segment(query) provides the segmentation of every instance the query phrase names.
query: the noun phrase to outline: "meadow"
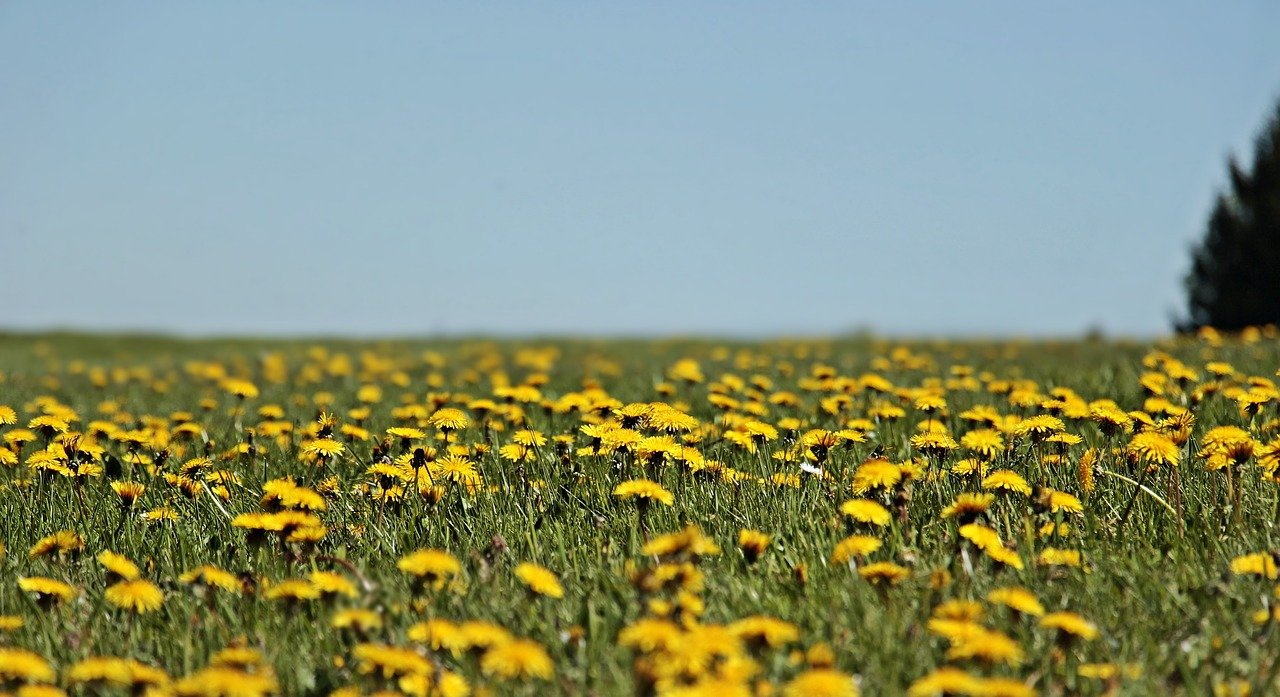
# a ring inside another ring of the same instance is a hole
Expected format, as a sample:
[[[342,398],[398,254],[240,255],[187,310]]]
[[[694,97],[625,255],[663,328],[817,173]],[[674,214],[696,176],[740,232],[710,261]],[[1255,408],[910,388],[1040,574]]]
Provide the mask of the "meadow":
[[[26,335],[0,336],[0,694],[34,695],[913,695],[1262,695],[1280,692],[1280,586],[1276,585],[1280,510],[1280,345],[1272,328],[1151,341],[888,341],[869,338],[760,341],[289,341]]]

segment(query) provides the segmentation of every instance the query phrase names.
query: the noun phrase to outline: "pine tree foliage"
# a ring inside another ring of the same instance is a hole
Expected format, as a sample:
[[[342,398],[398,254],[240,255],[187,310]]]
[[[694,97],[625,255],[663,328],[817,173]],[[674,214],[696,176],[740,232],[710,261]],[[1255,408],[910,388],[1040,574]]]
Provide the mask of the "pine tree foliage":
[[[1233,156],[1229,162],[1229,188],[1218,196],[1203,239],[1192,251],[1192,267],[1185,280],[1188,297],[1188,314],[1179,328],[1193,330],[1206,325],[1225,330],[1238,330],[1245,327],[1280,323],[1280,107],[1279,103],[1269,122],[1256,139],[1251,170],[1245,171]]]

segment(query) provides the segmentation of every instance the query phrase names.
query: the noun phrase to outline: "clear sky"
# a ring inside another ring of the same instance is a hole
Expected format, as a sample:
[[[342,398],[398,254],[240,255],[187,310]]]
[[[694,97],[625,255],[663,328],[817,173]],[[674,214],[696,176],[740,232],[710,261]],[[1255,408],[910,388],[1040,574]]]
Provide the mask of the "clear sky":
[[[913,334],[1072,334],[1094,325],[1117,334],[1163,333],[1181,302],[1181,279],[1231,152],[1245,154],[1280,93],[1280,2],[646,2],[400,3],[362,2],[59,3],[34,1],[0,3],[0,327],[134,328],[197,333],[833,333],[858,328]]]

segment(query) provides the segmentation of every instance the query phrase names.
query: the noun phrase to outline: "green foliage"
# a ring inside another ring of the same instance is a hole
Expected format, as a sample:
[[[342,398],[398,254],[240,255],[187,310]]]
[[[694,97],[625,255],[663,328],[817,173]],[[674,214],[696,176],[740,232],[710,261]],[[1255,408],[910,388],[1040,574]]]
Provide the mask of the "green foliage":
[[[1276,112],[1256,139],[1251,170],[1245,171],[1233,157],[1229,163],[1230,189],[1218,196],[1203,240],[1193,251],[1192,267],[1185,280],[1188,297],[1188,315],[1182,322],[1182,330],[1193,330],[1206,325],[1235,332],[1245,327],[1280,323],[1280,108],[1278,104]]]
[[[190,342],[0,337],[3,398],[21,417],[0,435],[25,426],[49,396],[78,413],[77,431],[105,419],[131,430],[148,417],[199,424],[203,437],[167,442],[168,458],[150,468],[121,439],[100,438],[109,462],[102,473],[69,478],[27,468],[42,439],[26,444],[21,462],[0,471],[0,615],[21,615],[26,625],[0,640],[37,652],[61,672],[90,656],[128,656],[180,676],[198,671],[220,649],[237,642],[259,650],[279,678],[281,694],[326,694],[340,686],[377,682],[352,668],[352,646],[364,640],[406,645],[409,627],[427,618],[489,620],[547,647],[556,667],[552,682],[495,683],[470,655],[437,654],[433,660],[498,694],[635,694],[632,651],[618,645],[619,632],[648,610],[626,571],[655,561],[639,552],[644,539],[695,524],[724,550],[700,563],[707,624],[764,614],[792,623],[801,631],[797,649],[827,643],[840,670],[859,676],[864,695],[896,695],[947,660],[945,643],[928,630],[931,613],[948,599],[982,602],[994,587],[1023,585],[1050,611],[1077,611],[1100,630],[1097,640],[1069,642],[1005,608],[986,607],[988,625],[1014,638],[1027,658],[1022,666],[964,664],[971,673],[1012,678],[1048,695],[1203,694],[1236,682],[1274,694],[1280,621],[1255,622],[1255,613],[1275,608],[1275,580],[1230,573],[1232,558],[1279,548],[1280,491],[1256,459],[1216,471],[1197,455],[1208,429],[1229,424],[1247,431],[1259,447],[1279,442],[1275,394],[1249,413],[1231,395],[1264,388],[1280,364],[1274,333],[1262,340],[1182,340],[1154,346],[1100,342],[922,342],[899,346],[870,340],[714,344],[703,342],[552,342],[559,358],[544,367],[511,342],[326,343],[322,351],[303,342]],[[376,499],[380,479],[366,474],[396,407],[439,399],[459,407],[493,392],[495,377],[515,383],[541,373],[547,401],[596,383],[621,404],[665,400],[714,427],[696,447],[706,456],[751,477],[734,483],[670,462],[654,465],[626,453],[594,454],[579,430],[584,413],[557,413],[534,402],[521,411],[519,427],[578,438],[568,461],[548,445],[518,465],[498,455],[518,426],[485,430],[476,411],[457,443],[495,446],[472,451],[484,488],[449,487],[441,498]],[[1001,567],[973,550],[963,559],[957,521],[940,515],[959,493],[979,490],[976,479],[951,472],[963,452],[924,457],[910,445],[922,422],[961,437],[975,425],[960,415],[979,405],[1013,416],[1057,413],[1081,443],[1034,442],[1011,432],[990,466],[1020,472],[1030,483],[1079,496],[1082,512],[1052,515],[1032,496],[999,495],[988,521],[1026,568]],[[895,586],[873,586],[848,565],[831,563],[831,551],[849,532],[838,506],[852,496],[851,473],[872,454],[921,467],[908,496],[883,496],[895,514],[872,561],[902,564],[911,574]],[[284,478],[318,489],[329,475],[340,479],[321,515],[329,534],[314,547],[254,542],[232,517],[259,511],[266,481]],[[1106,398],[1126,413],[1194,411],[1195,425],[1177,468],[1164,467],[1146,477],[1122,453],[1129,435],[1101,430],[1079,402]],[[299,459],[303,430],[315,426],[320,392],[326,409],[349,425],[363,385],[383,387],[363,421],[374,438],[346,440],[342,457],[323,468]],[[864,443],[834,446],[821,462],[831,478],[815,477],[773,454],[796,448],[804,428],[839,430],[886,401],[904,409],[905,417],[877,422]],[[107,548],[133,559],[166,594],[162,608],[135,617],[102,601],[109,581],[93,556]],[[709,398],[719,392],[760,406],[764,422],[801,421],[754,452],[719,436],[729,419]],[[358,583],[359,595],[293,603],[265,598],[264,588],[317,571],[335,571]],[[463,566],[457,585],[425,592],[396,568],[398,558],[427,546],[449,551]],[[636,505],[610,495],[619,481],[649,477],[673,493],[674,504],[649,506],[642,530]],[[41,575],[65,580],[79,591],[74,601],[43,609],[17,587],[16,578]],[[177,579],[200,564],[214,564],[243,578],[245,592],[199,593]],[[564,598],[534,597],[515,577],[520,562],[535,562],[553,571],[564,585]],[[213,480],[207,468],[197,494],[172,483],[183,461],[207,453],[236,480]],[[59,530],[75,530],[86,546],[78,557],[31,556],[32,545]],[[329,626],[342,608],[372,609],[385,624],[365,638]],[[240,401],[196,362],[211,361],[261,387],[261,396]],[[762,661],[759,679],[782,685],[801,669],[782,650]],[[277,440],[262,436],[260,406],[281,404],[294,430]],[[773,544],[752,564],[735,547],[740,529],[763,530]],[[109,484],[125,478],[148,485],[136,508],[125,510]],[[699,361],[706,381],[667,381],[667,370],[683,357]],[[912,393],[944,386],[946,410],[919,414]],[[1082,554],[1080,567],[1040,564],[1037,556],[1050,546]],[[1103,680],[1080,673],[1082,664],[1119,665],[1122,676]],[[1086,451],[1094,454],[1099,473],[1086,488],[1079,473]],[[853,387],[873,372],[893,386],[885,392]],[[178,520],[148,523],[142,511],[172,507]],[[1048,539],[1038,531],[1049,522],[1070,522],[1066,535]],[[277,381],[265,367],[277,355],[289,370]],[[848,396],[842,411],[823,408],[825,398]],[[798,476],[794,488],[769,480],[779,472]],[[1008,390],[1022,381],[1021,407]],[[767,398],[786,390],[795,402]]]

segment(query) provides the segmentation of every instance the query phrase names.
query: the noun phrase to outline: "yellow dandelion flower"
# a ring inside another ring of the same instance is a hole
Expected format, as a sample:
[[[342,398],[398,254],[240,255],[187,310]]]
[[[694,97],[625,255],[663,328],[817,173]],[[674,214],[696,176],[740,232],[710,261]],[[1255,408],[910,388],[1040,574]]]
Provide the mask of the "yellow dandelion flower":
[[[1034,440],[1043,440],[1054,434],[1065,430],[1065,426],[1061,419],[1050,415],[1041,414],[1029,417],[1018,423],[1015,429],[1015,435],[1029,437]]]
[[[183,584],[214,587],[230,592],[235,592],[241,590],[241,584],[238,578],[232,573],[211,565],[202,565],[186,572],[179,576],[179,582]]]
[[[101,683],[108,685],[133,688],[135,692],[144,693],[147,688],[166,688],[170,682],[170,676],[163,670],[132,659],[109,657],[88,657],[71,666],[67,672],[67,680],[74,684],[88,684]]]
[[[261,669],[250,672],[232,667],[218,666],[210,666],[178,680],[172,688],[179,697],[264,697],[277,693],[279,689],[278,681],[270,669]]]
[[[645,479],[639,479],[622,482],[612,490],[612,496],[625,500],[634,498],[646,501],[655,501],[669,506],[673,504],[674,500],[673,494],[658,483]]]
[[[1079,550],[1068,550],[1046,547],[1040,553],[1037,558],[1039,564],[1046,566],[1064,566],[1077,568],[1081,566],[1081,556]]]
[[[405,427],[394,427],[386,429],[387,435],[405,441],[419,440],[426,437],[426,433],[420,429]]]
[[[43,415],[32,418],[27,424],[27,428],[40,433],[47,439],[51,438],[56,434],[65,433],[69,430],[69,425],[67,421],[51,415]]]
[[[1097,638],[1099,633],[1095,625],[1074,612],[1064,611],[1045,614],[1040,621],[1040,625],[1045,628],[1054,629],[1064,634],[1074,636],[1089,641]]]
[[[1276,580],[1278,573],[1276,559],[1272,553],[1265,552],[1236,556],[1231,560],[1230,567],[1233,574],[1238,575],[1256,575],[1271,580]]]
[[[122,555],[109,550],[105,550],[97,555],[97,560],[108,573],[109,577],[119,580],[136,580],[142,575],[138,566],[126,557]]]
[[[457,653],[464,648],[464,638],[460,627],[455,623],[449,620],[441,618],[433,618],[425,621],[416,623],[409,628],[406,634],[409,640],[424,645],[433,650],[445,650]]]
[[[127,508],[132,507],[142,496],[146,490],[146,486],[138,482],[124,481],[115,481],[110,484],[112,489],[120,499],[122,505]]]
[[[271,584],[266,590],[263,596],[269,600],[281,600],[290,602],[307,601],[318,599],[321,595],[320,589],[308,579],[302,578],[290,578]]]
[[[1013,678],[993,677],[981,679],[977,694],[989,697],[1035,697],[1040,693],[1036,688]]]
[[[38,654],[21,648],[0,646],[0,684],[8,682],[49,683],[56,679],[56,674],[48,661]]]
[[[911,446],[915,449],[934,456],[940,456],[959,447],[955,440],[948,434],[944,432],[931,431],[912,436],[910,440]]]
[[[437,590],[443,587],[447,580],[459,574],[461,570],[461,563],[451,554],[442,550],[428,548],[415,551],[401,558],[397,563],[397,568],[403,572],[415,578],[418,583],[432,586]]]
[[[1000,469],[992,472],[985,477],[982,482],[982,487],[987,490],[992,490],[1000,492],[1011,492],[1029,496],[1032,492],[1031,488],[1022,476],[1008,469]]]
[[[165,597],[159,587],[149,581],[138,579],[115,583],[108,587],[104,593],[104,599],[110,604],[118,608],[141,614],[151,612],[160,608]]]
[[[336,611],[330,619],[330,626],[336,629],[349,629],[363,634],[383,627],[383,621],[380,615],[372,610],[360,608],[353,608]]]
[[[970,542],[976,547],[982,550],[994,548],[1003,548],[1003,542],[996,530],[979,523],[970,523],[959,527],[959,535]]]
[[[1000,663],[1015,666],[1021,664],[1024,659],[1024,652],[1014,639],[1000,632],[972,624],[968,630],[949,638],[952,644],[946,654],[947,660],[959,660],[978,659],[989,664]]]
[[[1030,591],[1020,587],[1003,587],[994,589],[987,594],[987,601],[997,605],[1002,605],[1026,615],[1041,616],[1045,613],[1044,607]]]
[[[142,519],[147,522],[158,523],[174,522],[179,519],[179,515],[177,511],[171,507],[167,506],[160,506],[142,514]]]
[[[309,581],[319,592],[323,596],[343,596],[354,599],[358,594],[356,587],[353,582],[341,574],[330,571],[317,570],[312,572],[308,577]]]
[[[62,530],[41,539],[30,549],[29,556],[35,558],[46,556],[54,556],[75,555],[83,551],[85,544],[83,538],[75,532],[70,530]]]
[[[852,676],[832,669],[812,669],[800,673],[783,687],[783,697],[856,697],[860,694]]]
[[[863,535],[852,535],[840,541],[833,550],[830,561],[834,564],[846,564],[854,560],[867,557],[882,547],[883,542],[875,537]]]
[[[906,567],[890,562],[877,562],[860,567],[857,572],[864,579],[874,584],[896,585],[910,577],[910,570]]]
[[[983,606],[976,601],[963,599],[951,599],[938,604],[931,613],[931,618],[935,619],[951,621],[976,622],[982,619],[985,614]],[[936,587],[938,584],[930,584]]]
[[[903,478],[903,473],[900,467],[884,459],[872,459],[861,464],[853,474],[852,490],[855,495],[860,496],[868,492],[881,489],[887,490],[895,488]]]
[[[887,526],[891,520],[890,512],[882,505],[875,501],[868,499],[850,499],[841,504],[840,509],[842,514],[860,523],[882,527]]]
[[[694,431],[699,425],[699,421],[694,417],[682,411],[661,403],[653,404],[644,419],[645,424],[652,429],[672,433]]]
[[[986,556],[997,562],[1021,571],[1024,567],[1023,561],[1016,551],[1002,546],[997,547],[993,546],[984,549],[983,551]]]
[[[984,695],[985,680],[981,677],[972,675],[958,668],[944,666],[914,681],[907,690],[908,697],[937,697],[943,695]]]
[[[302,452],[304,456],[320,460],[327,460],[337,458],[345,451],[345,447],[342,443],[331,438],[317,438],[305,442],[302,447]]]
[[[636,649],[645,652],[668,651],[679,644],[683,634],[680,626],[668,620],[650,617],[646,617],[635,621],[621,630],[618,636],[618,644],[624,647]]]
[[[427,422],[443,431],[453,431],[465,429],[470,425],[470,420],[466,414],[460,409],[450,407],[438,409],[429,418]]]
[[[768,616],[756,615],[737,620],[729,625],[729,629],[733,634],[749,644],[772,648],[777,648],[794,642],[799,639],[799,631],[796,626],[788,622]]]
[[[527,562],[516,565],[515,574],[533,593],[553,598],[562,598],[565,593],[559,580],[553,572],[539,565]]]
[[[247,669],[260,666],[264,663],[264,658],[261,652],[256,649],[245,646],[237,641],[215,653],[210,659],[210,665]]]
[[[663,557],[673,557],[684,555],[696,558],[701,557],[718,555],[721,551],[719,546],[710,538],[704,535],[696,525],[691,525],[679,531],[656,536],[642,547],[642,554]]]
[[[1005,445],[1003,438],[999,432],[991,429],[977,429],[966,433],[961,437],[960,444],[964,449],[984,460],[993,460],[1004,451]]]
[[[771,536],[761,531],[750,529],[742,529],[739,534],[738,545],[748,563],[755,563],[769,546],[771,542]]]
[[[227,379],[221,384],[222,389],[232,395],[242,399],[251,399],[256,398],[259,394],[259,389],[250,381],[239,379]]]
[[[1066,492],[1046,488],[1041,490],[1038,500],[1042,507],[1052,513],[1078,514],[1083,512],[1083,505],[1077,497]]]
[[[946,518],[955,517],[962,521],[971,521],[987,513],[996,498],[993,494],[964,492],[957,495],[954,501],[941,511],[941,517]]]
[[[489,622],[472,620],[464,622],[458,625],[458,631],[460,639],[460,646],[467,649],[484,649],[511,641],[513,637],[509,631],[499,625]]]
[[[18,579],[18,586],[22,591],[30,593],[35,596],[37,600],[43,604],[48,604],[54,602],[65,602],[74,598],[77,593],[74,587],[61,581],[45,577],[24,577]]]
[[[355,646],[352,650],[352,658],[356,661],[357,669],[361,674],[375,674],[385,678],[416,674],[432,675],[434,670],[431,661],[416,649],[385,644],[362,643]]]
[[[545,648],[539,643],[523,639],[516,639],[491,646],[482,656],[480,666],[484,674],[507,680],[530,678],[550,680],[554,673],[554,666],[550,657]]]
[[[1126,447],[1126,451],[1137,463],[1144,464],[1149,467],[1170,466],[1175,466],[1179,463],[1180,452],[1178,447],[1170,438],[1156,431],[1143,431],[1135,434]]]

